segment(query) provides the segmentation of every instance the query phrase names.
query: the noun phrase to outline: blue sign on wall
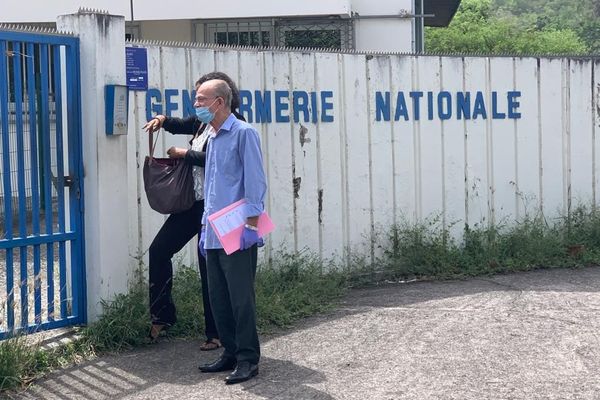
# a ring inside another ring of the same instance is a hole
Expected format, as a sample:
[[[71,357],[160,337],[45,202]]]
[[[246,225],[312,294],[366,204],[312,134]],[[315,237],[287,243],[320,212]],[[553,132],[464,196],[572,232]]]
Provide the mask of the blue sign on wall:
[[[130,90],[148,90],[148,71],[147,50],[146,48],[130,47],[126,47],[126,73],[127,85]]]

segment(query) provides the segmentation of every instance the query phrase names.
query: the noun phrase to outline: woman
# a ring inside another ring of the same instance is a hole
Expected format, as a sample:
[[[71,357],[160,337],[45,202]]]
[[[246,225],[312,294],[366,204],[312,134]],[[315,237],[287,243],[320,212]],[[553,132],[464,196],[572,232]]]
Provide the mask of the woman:
[[[145,124],[144,128],[149,134],[162,128],[173,134],[194,134],[190,149],[171,147],[167,152],[170,158],[183,158],[185,162],[193,165],[194,188],[196,199],[195,203],[189,210],[169,216],[151,244],[149,251],[149,280],[150,310],[152,325],[149,335],[150,341],[156,341],[161,331],[166,330],[176,322],[176,310],[171,296],[173,272],[171,258],[195,235],[199,233],[201,228],[201,219],[204,209],[203,193],[205,152],[207,136],[204,132],[206,125],[200,122],[195,115],[183,119],[158,115]],[[201,346],[200,350],[213,350],[221,347],[213,316],[208,294],[206,264],[205,258],[198,253],[198,259],[201,278],[206,340]],[[196,83],[196,87],[209,80],[220,79],[228,83],[232,91],[231,110],[239,120],[244,118],[236,111],[240,104],[239,91],[229,76],[219,71],[203,75]]]

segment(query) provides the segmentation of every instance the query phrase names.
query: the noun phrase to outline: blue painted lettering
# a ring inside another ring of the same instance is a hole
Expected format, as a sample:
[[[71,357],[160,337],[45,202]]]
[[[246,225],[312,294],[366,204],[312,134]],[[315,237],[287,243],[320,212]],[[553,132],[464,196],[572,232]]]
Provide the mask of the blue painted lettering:
[[[394,122],[399,120],[401,116],[403,117],[405,121],[409,121],[409,117],[406,103],[405,99],[404,94],[403,92],[398,92],[396,104],[396,110],[394,118]]]
[[[429,120],[433,120],[434,114],[433,95],[433,92],[429,92],[427,93],[428,107],[428,118]]]
[[[163,114],[162,109],[161,100],[162,102],[162,95],[159,89],[149,89],[146,94],[146,120],[150,120],[155,115]],[[152,101],[155,100],[156,102]]]
[[[264,98],[262,92],[257,90],[255,92],[255,109],[256,123],[265,122],[269,123],[272,121],[271,108],[271,91],[264,91]]]
[[[419,92],[414,92],[410,91],[409,95],[413,100],[413,110],[414,120],[419,120],[420,118],[420,99],[424,96],[423,92],[417,91]]]
[[[477,117],[481,115],[483,119],[487,119],[487,112],[485,107],[485,103],[482,91],[478,91],[476,95],[472,117],[473,119],[477,119]]]
[[[252,104],[252,93],[247,90],[240,90],[240,102],[239,113],[245,118],[248,123],[253,123]]]
[[[289,114],[284,115],[283,112],[289,110],[289,105],[287,102],[289,98],[289,91],[275,91],[275,122],[289,122]]]
[[[176,89],[166,89],[165,92],[165,112],[168,117],[172,116],[172,112],[178,110],[178,103],[174,102],[171,101],[172,97],[177,97],[178,93],[180,92]]]
[[[452,114],[452,97],[450,93],[446,91],[443,91],[438,94],[438,115],[441,120],[447,120],[451,118]],[[446,104],[444,108],[444,103]]]
[[[457,92],[457,119],[460,120],[464,117],[465,121],[471,118],[471,109],[470,92]]]
[[[518,112],[518,109],[520,105],[520,102],[516,100],[521,96],[521,92],[519,91],[510,91],[507,93],[508,105],[508,118],[513,119],[520,119],[522,114]]]
[[[384,121],[389,121],[390,117],[390,92],[385,92],[385,98],[383,97],[381,92],[376,92],[375,102],[376,114],[376,121],[381,121],[382,117]]]
[[[495,119],[504,119],[506,118],[506,114],[498,111],[498,93],[494,91],[492,93],[492,118]]]
[[[328,115],[326,111],[333,110],[333,104],[332,102],[328,102],[328,99],[332,99],[333,97],[333,92],[331,91],[322,91],[321,94],[321,122],[333,122],[335,118],[331,115]]]
[[[195,104],[195,91],[193,91],[189,92],[188,90],[184,90],[182,91],[182,95],[183,113],[184,117],[189,117],[187,116],[195,115],[194,102]]]
[[[309,101],[308,97],[308,93],[301,91],[293,91],[292,95],[293,97],[293,119],[295,123],[299,123],[300,119],[299,115],[302,110],[303,115],[303,119],[304,123],[309,122],[309,110],[308,105]]]

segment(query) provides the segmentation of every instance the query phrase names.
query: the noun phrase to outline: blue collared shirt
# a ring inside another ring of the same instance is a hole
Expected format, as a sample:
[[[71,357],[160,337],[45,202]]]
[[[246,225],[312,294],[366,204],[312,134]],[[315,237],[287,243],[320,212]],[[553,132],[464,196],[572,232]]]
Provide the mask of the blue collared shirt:
[[[212,128],[209,134],[205,167],[205,179],[204,190],[205,208],[201,223],[206,226],[205,249],[218,249],[222,247],[211,225],[207,223],[207,217],[212,214],[233,203],[242,199],[246,199],[245,218],[259,216],[264,210],[264,200],[267,186],[263,165],[259,133],[250,125],[231,114],[223,123],[216,134]]]

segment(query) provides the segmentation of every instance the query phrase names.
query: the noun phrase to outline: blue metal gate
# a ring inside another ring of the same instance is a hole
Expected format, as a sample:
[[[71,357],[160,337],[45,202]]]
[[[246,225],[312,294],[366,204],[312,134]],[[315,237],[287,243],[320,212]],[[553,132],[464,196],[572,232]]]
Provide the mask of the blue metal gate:
[[[68,35],[6,30],[0,29],[0,315],[0,340],[18,332],[30,332],[86,322],[83,222],[83,196],[80,106],[79,39]]]

